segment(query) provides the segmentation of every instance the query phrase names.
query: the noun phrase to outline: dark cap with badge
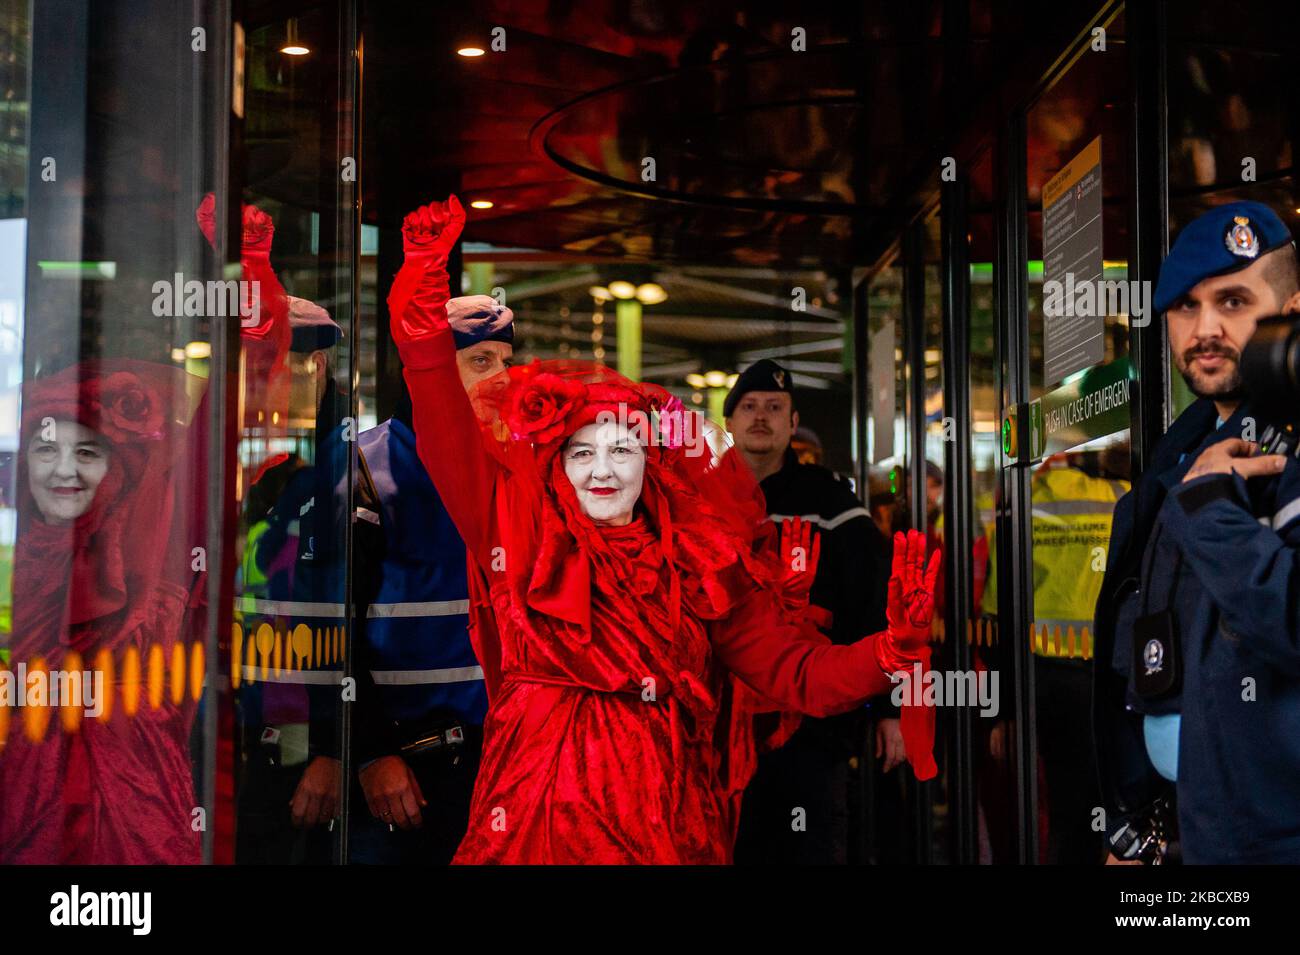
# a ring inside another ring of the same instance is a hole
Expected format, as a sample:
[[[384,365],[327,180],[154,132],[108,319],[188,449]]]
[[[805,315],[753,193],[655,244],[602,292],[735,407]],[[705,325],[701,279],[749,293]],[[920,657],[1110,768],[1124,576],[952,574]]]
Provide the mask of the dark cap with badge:
[[[1263,255],[1294,242],[1289,229],[1272,209],[1259,202],[1239,201],[1218,206],[1200,216],[1184,227],[1161,267],[1153,301],[1154,310],[1159,313],[1167,311],[1175,301],[1205,279],[1231,273],[1249,267]]]
[[[754,391],[765,392],[782,392],[790,394],[793,403],[793,393],[790,373],[774,361],[767,359],[761,359],[750,366],[738,376],[736,383],[726,397],[723,409],[724,417],[731,417],[744,394]]]

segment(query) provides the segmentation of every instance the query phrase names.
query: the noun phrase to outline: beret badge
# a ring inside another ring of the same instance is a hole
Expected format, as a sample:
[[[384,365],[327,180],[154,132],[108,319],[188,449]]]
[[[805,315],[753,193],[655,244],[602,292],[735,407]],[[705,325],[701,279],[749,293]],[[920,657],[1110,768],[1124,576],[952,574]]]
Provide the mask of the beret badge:
[[[1232,223],[1227,229],[1224,239],[1228,251],[1234,255],[1249,258],[1255,258],[1260,253],[1260,245],[1258,237],[1251,225],[1248,217],[1239,215],[1233,217]]]

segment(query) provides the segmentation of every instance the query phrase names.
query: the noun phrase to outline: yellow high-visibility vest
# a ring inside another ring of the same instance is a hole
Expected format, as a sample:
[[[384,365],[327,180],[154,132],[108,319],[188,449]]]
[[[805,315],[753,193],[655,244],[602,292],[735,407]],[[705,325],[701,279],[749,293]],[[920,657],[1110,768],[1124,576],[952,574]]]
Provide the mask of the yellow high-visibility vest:
[[[1129,488],[1129,482],[1092,477],[1076,467],[1059,466],[1040,470],[1031,479],[1033,547],[1034,615],[1031,637],[1032,651],[1039,656],[1091,659],[1093,618],[1104,575],[1115,504]],[[991,539],[989,572],[981,607],[989,614],[997,614],[996,542]]]

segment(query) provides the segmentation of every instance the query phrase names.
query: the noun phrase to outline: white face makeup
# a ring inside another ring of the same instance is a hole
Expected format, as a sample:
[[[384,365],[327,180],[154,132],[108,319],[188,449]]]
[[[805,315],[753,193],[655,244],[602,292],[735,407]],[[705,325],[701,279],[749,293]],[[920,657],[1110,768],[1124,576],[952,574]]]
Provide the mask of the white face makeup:
[[[565,472],[574,488],[580,506],[584,514],[597,524],[619,526],[629,524],[642,489],[646,462],[645,449],[626,427],[616,422],[599,422],[584,426],[575,432],[562,451]]]
[[[30,439],[26,454],[30,492],[47,524],[68,524],[89,510],[95,494],[108,469],[110,453],[100,434],[75,421],[59,419],[54,422],[53,439],[47,441],[40,430]]]

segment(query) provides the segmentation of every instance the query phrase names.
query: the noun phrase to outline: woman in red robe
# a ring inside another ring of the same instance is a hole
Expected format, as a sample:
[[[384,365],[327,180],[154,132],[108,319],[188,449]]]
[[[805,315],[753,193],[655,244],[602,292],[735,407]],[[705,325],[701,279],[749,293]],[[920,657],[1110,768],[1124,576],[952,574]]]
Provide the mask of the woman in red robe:
[[[464,212],[455,197],[413,212],[404,223],[406,258],[389,298],[392,327],[413,401],[418,452],[468,547],[475,608],[472,636],[487,679],[490,701],[483,756],[459,863],[730,863],[737,806],[754,764],[753,712],[764,707],[820,716],[846,711],[891,688],[889,675],[926,661],[935,564],[925,572],[923,534],[897,542],[887,629],[848,646],[834,646],[783,613],[779,593],[790,575],[763,556],[762,511],[752,478],[730,453],[714,463],[702,442],[685,443],[681,405],[653,386],[635,384],[599,366],[529,365],[480,385],[473,405],[461,386],[447,314],[447,257],[463,227]],[[932,766],[928,741],[912,721],[909,755],[915,765]]]
[[[195,824],[195,800],[189,742],[197,696],[193,673],[204,571],[198,570],[190,548],[205,541],[202,464],[191,456],[204,446],[189,422],[202,423],[205,404],[191,416],[192,401],[203,386],[178,369],[141,361],[109,359],[85,362],[24,384],[17,489],[18,532],[14,556],[11,672],[62,671],[102,673],[89,696],[36,708],[8,709],[0,735],[0,863],[78,864],[199,863],[201,831]],[[163,671],[149,675],[151,657],[163,661]],[[180,687],[171,673],[181,649]]]

